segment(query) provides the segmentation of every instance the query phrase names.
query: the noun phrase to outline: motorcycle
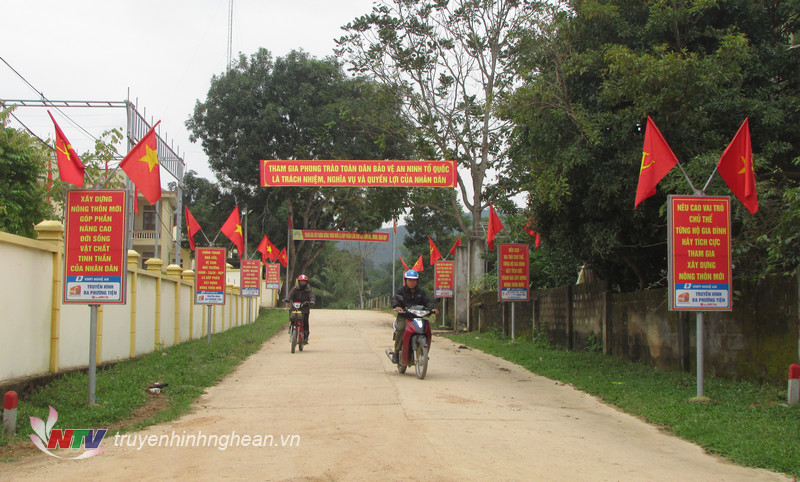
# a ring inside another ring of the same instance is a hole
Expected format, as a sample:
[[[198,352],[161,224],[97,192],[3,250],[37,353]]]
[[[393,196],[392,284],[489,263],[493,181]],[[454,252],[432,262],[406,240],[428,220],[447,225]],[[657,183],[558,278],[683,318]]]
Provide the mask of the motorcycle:
[[[414,366],[417,378],[422,379],[426,377],[431,341],[431,331],[430,324],[426,317],[432,314],[432,310],[419,305],[415,305],[404,309],[399,315],[405,318],[406,325],[403,333],[402,346],[398,358],[397,369],[399,373],[404,374],[408,366]],[[393,351],[387,349],[386,354],[391,360]],[[397,319],[395,319],[393,327],[396,335],[396,329]]]
[[[308,301],[302,302],[292,302],[289,310],[290,328],[289,332],[291,343],[291,353],[295,353],[296,346],[301,352],[306,343],[303,322],[303,315],[302,308],[309,305]]]

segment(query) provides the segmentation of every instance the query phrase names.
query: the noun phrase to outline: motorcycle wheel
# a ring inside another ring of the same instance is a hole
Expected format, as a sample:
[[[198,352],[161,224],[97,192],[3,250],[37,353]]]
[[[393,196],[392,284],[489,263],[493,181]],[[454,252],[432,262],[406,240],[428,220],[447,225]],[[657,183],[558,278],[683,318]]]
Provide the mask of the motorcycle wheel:
[[[295,353],[295,349],[297,344],[297,330],[293,327],[292,326],[291,333],[291,353]]]
[[[426,345],[419,344],[416,349],[415,366],[416,376],[420,379],[424,379],[426,375],[428,363],[428,355],[429,347]]]

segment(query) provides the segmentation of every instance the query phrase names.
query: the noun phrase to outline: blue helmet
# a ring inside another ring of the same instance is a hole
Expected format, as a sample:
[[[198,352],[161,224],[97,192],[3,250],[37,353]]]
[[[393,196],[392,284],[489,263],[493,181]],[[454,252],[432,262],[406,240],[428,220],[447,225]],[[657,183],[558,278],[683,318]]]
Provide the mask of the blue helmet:
[[[405,279],[415,279],[415,280],[419,279],[419,276],[417,271],[413,270],[407,270],[404,276]]]

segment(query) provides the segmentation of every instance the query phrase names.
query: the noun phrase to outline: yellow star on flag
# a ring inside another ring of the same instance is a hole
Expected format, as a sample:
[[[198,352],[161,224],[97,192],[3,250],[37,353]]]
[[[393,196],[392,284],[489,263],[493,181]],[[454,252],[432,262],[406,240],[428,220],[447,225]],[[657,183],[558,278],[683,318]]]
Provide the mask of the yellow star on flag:
[[[241,236],[243,233],[242,228],[240,224],[237,224],[235,230],[235,232],[240,234]]]
[[[152,172],[153,168],[158,164],[158,160],[157,151],[152,149],[150,146],[145,146],[146,150],[146,154],[137,160],[147,163],[149,168],[149,172]]]
[[[747,163],[747,159],[743,156],[741,156],[741,158],[743,165],[742,169],[736,174],[745,174],[747,170],[748,165]]]

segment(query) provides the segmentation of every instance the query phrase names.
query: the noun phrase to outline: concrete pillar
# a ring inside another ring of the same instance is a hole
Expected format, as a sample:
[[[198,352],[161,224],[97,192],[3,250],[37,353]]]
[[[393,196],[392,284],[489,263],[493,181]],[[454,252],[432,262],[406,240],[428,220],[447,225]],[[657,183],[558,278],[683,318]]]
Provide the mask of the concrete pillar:
[[[156,283],[156,287],[155,296],[156,300],[155,305],[155,323],[154,346],[154,350],[157,351],[161,348],[161,336],[160,332],[161,318],[161,268],[163,265],[163,261],[158,258],[150,258],[145,263],[147,271],[152,272],[155,277]]]
[[[137,293],[137,285],[140,254],[134,250],[128,250],[127,254],[129,275],[130,295],[128,302],[130,306],[130,343],[129,358],[135,358],[136,354],[136,315]]]
[[[453,301],[454,303],[454,313],[453,326],[455,331],[467,331],[469,324],[469,251],[468,246],[457,246],[455,249],[454,264],[455,289]]]
[[[64,227],[59,221],[45,220],[35,226],[38,240],[52,244],[54,248],[52,259],[52,279],[50,296],[51,309],[50,332],[50,354],[49,367],[51,373],[57,373],[59,369],[60,326],[61,287],[63,268],[62,262],[64,247]]]
[[[181,267],[175,264],[170,264],[165,268],[168,277],[176,279],[174,287],[174,314],[173,312],[174,320],[173,345],[177,345],[180,341],[180,277],[183,270]]]
[[[189,340],[193,339],[193,329],[194,307],[194,282],[195,272],[191,270],[186,270],[182,272],[182,280],[189,282],[192,286],[192,295],[189,302]]]

